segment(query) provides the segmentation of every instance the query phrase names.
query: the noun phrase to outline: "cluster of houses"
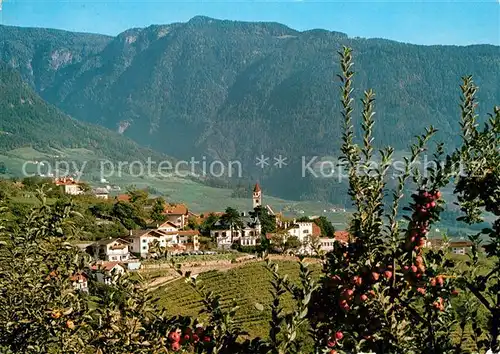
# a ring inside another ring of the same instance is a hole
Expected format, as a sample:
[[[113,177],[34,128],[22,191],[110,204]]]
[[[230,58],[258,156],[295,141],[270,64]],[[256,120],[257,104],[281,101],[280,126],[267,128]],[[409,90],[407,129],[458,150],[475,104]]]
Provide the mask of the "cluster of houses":
[[[163,213],[165,221],[150,228],[141,230],[131,230],[128,235],[118,238],[103,239],[93,243],[80,246],[94,257],[95,262],[91,269],[96,272],[98,280],[105,283],[112,282],[112,274],[119,274],[127,270],[136,270],[141,268],[141,259],[152,257],[161,249],[173,254],[200,250],[200,235],[198,230],[187,230],[189,219],[194,218],[199,224],[211,214],[222,216],[222,212],[197,215],[189,211],[185,204],[167,204]],[[335,243],[339,242],[345,244],[349,242],[349,233],[345,231],[337,231],[333,237],[323,237],[319,226],[314,221],[298,221],[294,219],[285,219],[281,213],[276,214],[270,206],[262,204],[263,191],[257,182],[253,190],[252,197],[252,208],[264,207],[269,214],[275,217],[277,227],[285,237],[295,237],[301,245],[297,252],[304,254],[311,254],[318,248],[322,251],[327,252],[333,250]],[[252,247],[259,245],[262,239],[262,228],[261,221],[250,213],[242,213],[239,217],[239,226],[229,225],[219,220],[210,231],[210,235],[220,249],[228,249],[235,245]],[[427,248],[446,248],[457,254],[465,254],[472,245],[467,241],[450,242],[434,239],[428,241]],[[60,178],[55,180],[56,185],[64,187],[65,193],[73,195],[83,194],[80,184],[71,178]],[[81,290],[85,290],[87,286],[86,276],[80,274],[72,278],[74,286]],[[93,192],[98,198],[109,199],[109,191],[105,188],[97,188]],[[115,200],[125,202],[131,201],[129,195],[118,195]],[[273,234],[265,234],[266,239],[273,240]]]

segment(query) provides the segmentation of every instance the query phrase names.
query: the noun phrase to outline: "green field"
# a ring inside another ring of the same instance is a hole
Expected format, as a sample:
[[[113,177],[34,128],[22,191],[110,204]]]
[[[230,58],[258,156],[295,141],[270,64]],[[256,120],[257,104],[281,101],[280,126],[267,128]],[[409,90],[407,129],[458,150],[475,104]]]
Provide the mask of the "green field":
[[[241,306],[237,313],[236,320],[239,325],[252,336],[266,336],[269,330],[270,311],[269,307],[272,298],[270,285],[271,275],[262,262],[250,264],[224,272],[212,271],[198,275],[198,279],[211,291],[220,296],[225,307],[230,306],[233,299]],[[201,299],[193,289],[182,280],[178,280],[154,291],[154,295],[160,298],[159,304],[165,308],[171,315],[182,315],[197,316],[202,306]],[[299,274],[299,267],[297,262],[289,261],[278,261],[280,275],[288,274],[290,280],[297,282]],[[285,310],[291,310],[294,302],[288,294],[283,301]],[[311,264],[310,267],[318,277],[320,275],[320,264]],[[264,311],[260,311],[255,308],[256,302],[265,306]]]

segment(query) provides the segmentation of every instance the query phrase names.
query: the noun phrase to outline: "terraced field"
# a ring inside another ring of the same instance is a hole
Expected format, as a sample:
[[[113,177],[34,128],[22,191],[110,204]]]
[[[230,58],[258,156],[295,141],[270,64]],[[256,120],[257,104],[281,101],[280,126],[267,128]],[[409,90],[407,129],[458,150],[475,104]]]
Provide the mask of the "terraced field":
[[[263,262],[257,262],[224,272],[212,271],[201,274],[198,279],[202,281],[208,289],[221,296],[223,305],[229,307],[233,298],[241,306],[236,317],[237,323],[252,336],[266,336],[269,329],[268,323],[270,316],[269,306],[272,298],[270,285],[271,275],[266,269]],[[162,287],[155,291],[155,295],[160,297],[160,304],[165,307],[170,314],[197,316],[202,306],[200,297],[183,280],[179,280]],[[299,282],[299,267],[297,263],[292,261],[277,261],[280,273],[287,274],[292,281]],[[290,310],[294,304],[290,296],[285,296],[283,301],[285,309]],[[320,264],[311,264],[310,267],[319,278],[320,272]],[[255,308],[256,302],[265,306],[264,311],[260,311]]]

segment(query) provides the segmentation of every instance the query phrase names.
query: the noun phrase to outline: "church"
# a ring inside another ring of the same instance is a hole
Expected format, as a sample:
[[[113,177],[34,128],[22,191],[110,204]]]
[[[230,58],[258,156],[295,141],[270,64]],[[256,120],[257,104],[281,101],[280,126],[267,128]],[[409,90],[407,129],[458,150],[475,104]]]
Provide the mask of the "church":
[[[248,213],[241,213],[240,219],[243,224],[242,228],[231,228],[219,221],[214,225],[214,229],[210,232],[212,239],[218,240],[217,241],[218,248],[229,249],[234,243],[243,246],[257,246],[261,240],[262,229],[260,221],[257,217],[253,217]],[[252,203],[253,209],[262,206],[262,191],[258,182],[254,187],[252,194]]]

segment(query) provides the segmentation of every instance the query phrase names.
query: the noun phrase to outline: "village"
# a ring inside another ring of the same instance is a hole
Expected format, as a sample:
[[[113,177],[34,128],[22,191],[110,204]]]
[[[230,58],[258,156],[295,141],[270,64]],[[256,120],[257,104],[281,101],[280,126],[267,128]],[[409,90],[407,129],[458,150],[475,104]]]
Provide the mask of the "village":
[[[89,269],[94,272],[99,282],[108,283],[112,282],[113,274],[120,274],[126,271],[137,271],[145,268],[144,262],[152,260],[159,261],[182,255],[186,256],[209,255],[227,252],[250,254],[263,249],[263,243],[268,243],[268,250],[278,254],[301,255],[312,257],[332,251],[336,242],[348,244],[352,239],[347,231],[338,230],[326,231],[320,227],[324,221],[318,216],[310,216],[298,218],[285,217],[282,212],[276,213],[271,206],[263,203],[263,191],[260,185],[256,182],[251,197],[252,211],[235,214],[236,210],[229,208],[225,211],[210,211],[202,213],[194,213],[184,204],[165,203],[163,211],[162,223],[150,223],[147,228],[129,230],[128,234],[119,237],[102,239],[94,242],[84,242],[76,244],[93,258]],[[469,241],[452,241],[439,238],[433,238],[426,241],[426,248],[447,249],[453,254],[464,255],[472,245]],[[63,188],[65,194],[76,196],[85,193],[80,183],[68,177],[54,179],[55,186]],[[130,203],[130,195],[122,194],[111,197],[109,189],[103,188],[91,189],[93,196],[99,199],[125,203]],[[209,218],[213,218],[214,222],[207,235],[212,242],[207,245],[201,243],[202,233],[192,225],[200,225]],[[73,279],[75,287],[85,291],[87,287],[87,275],[80,274]],[[273,232],[266,232],[262,224],[264,218],[273,222]],[[226,215],[232,211],[233,215]]]

